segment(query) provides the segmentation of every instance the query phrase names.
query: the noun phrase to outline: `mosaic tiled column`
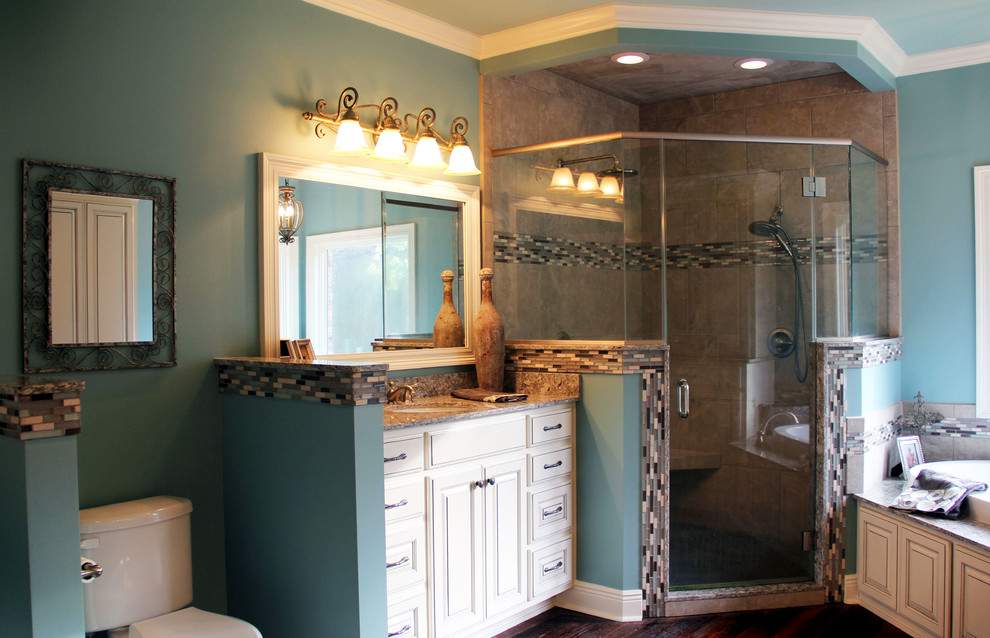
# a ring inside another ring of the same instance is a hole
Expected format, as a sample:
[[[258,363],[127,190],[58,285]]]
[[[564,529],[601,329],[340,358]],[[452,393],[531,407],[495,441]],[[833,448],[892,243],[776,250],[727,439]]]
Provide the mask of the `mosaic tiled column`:
[[[819,474],[822,478],[818,507],[819,527],[823,533],[818,545],[824,559],[817,569],[829,601],[835,602],[843,600],[843,583],[845,572],[846,523],[845,516],[847,471],[847,445],[845,377],[847,369],[869,367],[901,359],[902,342],[900,338],[859,341],[814,343],[813,347],[816,420],[821,436],[816,456],[819,464]]]
[[[264,358],[215,359],[218,371],[220,391],[244,395],[290,399],[351,406],[385,404],[386,365],[379,363],[357,364],[339,364],[324,361],[296,362]]]
[[[664,426],[668,409],[668,391],[665,371],[669,366],[669,347],[662,345],[629,345],[602,343],[560,343],[511,342],[507,344],[506,371],[513,372],[616,374],[642,374],[642,508],[641,525],[642,551],[641,555],[644,616],[663,616],[662,596],[667,575],[663,557],[665,532],[668,522],[668,514],[664,505],[665,474],[669,451],[663,443],[666,438]]]
[[[0,435],[25,440],[79,434],[81,405],[80,393],[84,387],[83,382],[46,379],[35,379],[27,377],[0,377]]]

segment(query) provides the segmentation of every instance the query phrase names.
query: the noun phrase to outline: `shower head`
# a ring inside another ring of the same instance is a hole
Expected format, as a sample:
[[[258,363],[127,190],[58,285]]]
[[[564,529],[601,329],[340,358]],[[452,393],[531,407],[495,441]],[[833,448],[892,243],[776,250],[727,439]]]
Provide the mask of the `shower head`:
[[[768,221],[755,221],[750,224],[748,228],[750,233],[759,237],[778,237],[781,228],[777,223]]]

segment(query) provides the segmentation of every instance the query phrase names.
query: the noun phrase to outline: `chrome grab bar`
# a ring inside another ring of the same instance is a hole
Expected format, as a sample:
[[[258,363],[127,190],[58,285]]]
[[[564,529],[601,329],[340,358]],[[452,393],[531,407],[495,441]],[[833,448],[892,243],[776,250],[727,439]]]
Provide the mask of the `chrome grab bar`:
[[[677,384],[677,409],[678,415],[682,418],[688,418],[690,413],[690,387],[686,379],[681,378]]]

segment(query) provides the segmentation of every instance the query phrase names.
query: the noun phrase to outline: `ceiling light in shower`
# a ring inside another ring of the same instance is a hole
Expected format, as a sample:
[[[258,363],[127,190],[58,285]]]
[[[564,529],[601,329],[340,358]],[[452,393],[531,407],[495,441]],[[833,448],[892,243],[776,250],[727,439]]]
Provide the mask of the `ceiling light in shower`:
[[[625,52],[612,55],[610,59],[614,62],[626,65],[633,65],[642,63],[649,60],[650,58],[649,54],[638,52]]]
[[[772,64],[772,60],[760,58],[748,58],[744,59],[738,60],[733,64],[737,67],[746,70],[759,70],[767,67]]]

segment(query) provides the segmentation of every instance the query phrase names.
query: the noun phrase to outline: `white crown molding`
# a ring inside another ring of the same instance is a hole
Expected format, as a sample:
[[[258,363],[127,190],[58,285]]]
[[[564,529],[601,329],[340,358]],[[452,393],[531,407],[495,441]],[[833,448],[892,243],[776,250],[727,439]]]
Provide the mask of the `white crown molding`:
[[[935,51],[910,56],[898,76],[905,76],[981,64],[990,62],[990,41],[978,44]]]
[[[379,26],[476,59],[481,59],[482,45],[481,36],[439,20],[384,0],[303,0],[311,4]]]
[[[383,27],[480,60],[615,28],[655,29],[844,40],[857,42],[896,77],[960,67],[990,62],[990,42],[908,56],[896,42],[873,18],[865,17],[700,7],[635,5],[618,3],[608,3],[481,36],[385,0],[303,0],[311,4]]]

